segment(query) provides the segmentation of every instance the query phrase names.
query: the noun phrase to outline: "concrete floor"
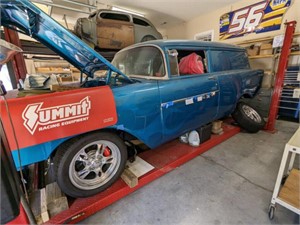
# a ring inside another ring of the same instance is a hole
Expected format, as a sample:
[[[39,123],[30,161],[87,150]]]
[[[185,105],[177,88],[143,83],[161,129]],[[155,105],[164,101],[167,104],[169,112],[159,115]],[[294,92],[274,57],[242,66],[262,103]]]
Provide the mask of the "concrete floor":
[[[197,224],[211,224],[215,225],[226,224],[299,224],[299,216],[285,208],[278,205],[274,218],[271,222],[268,217],[268,209],[285,144],[297,129],[300,124],[278,120],[276,126],[279,131],[275,134],[260,132],[256,134],[240,133],[167,174],[81,222],[81,224],[159,224],[167,225],[172,224],[192,225]]]

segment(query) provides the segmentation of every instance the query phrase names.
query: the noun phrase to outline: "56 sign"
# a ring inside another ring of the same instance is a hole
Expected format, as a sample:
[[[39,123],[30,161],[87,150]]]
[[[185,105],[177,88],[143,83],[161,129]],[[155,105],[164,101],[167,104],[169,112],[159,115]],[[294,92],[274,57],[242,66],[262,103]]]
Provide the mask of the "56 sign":
[[[258,26],[262,20],[262,19],[264,15],[264,10],[268,4],[268,2],[261,2],[256,5],[250,6],[248,7],[235,12],[233,16],[233,18],[229,27],[229,29],[228,33],[232,33],[241,32],[245,30],[246,31],[250,30]]]
[[[222,15],[220,19],[220,39],[226,39],[230,38],[243,36],[244,34],[254,32],[258,33],[270,31],[280,29],[281,24],[283,15],[291,3],[291,0],[267,0],[246,7],[226,14]]]

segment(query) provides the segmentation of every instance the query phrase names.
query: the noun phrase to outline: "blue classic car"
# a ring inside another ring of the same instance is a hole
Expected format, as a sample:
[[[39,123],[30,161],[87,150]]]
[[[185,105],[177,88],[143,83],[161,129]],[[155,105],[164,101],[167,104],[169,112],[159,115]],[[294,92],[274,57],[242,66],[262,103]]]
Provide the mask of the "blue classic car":
[[[12,1],[2,0],[0,4],[1,10],[1,24],[9,28],[18,27],[19,31],[30,35],[56,52],[75,66],[88,76],[81,86],[95,88],[82,88],[75,94],[82,93],[87,96],[79,103],[84,103],[85,111],[97,109],[99,113],[105,109],[106,105],[94,107],[90,105],[89,96],[96,95],[101,101],[101,90],[109,89],[113,95],[117,120],[109,125],[100,127],[87,131],[84,126],[79,127],[78,132],[68,136],[63,134],[67,122],[53,124],[37,130],[50,129],[56,129],[52,135],[61,135],[54,140],[44,141],[37,139],[37,144],[27,146],[16,151],[12,150],[17,167],[26,165],[51,158],[54,164],[58,184],[66,194],[75,197],[84,197],[93,195],[107,188],[118,179],[124,169],[128,154],[128,149],[133,145],[132,140],[138,139],[150,148],[154,148],[209,123],[224,117],[231,115],[241,127],[250,132],[256,132],[264,126],[264,120],[257,111],[241,101],[242,98],[253,97],[259,89],[264,71],[250,69],[245,49],[235,46],[221,43],[180,40],[162,40],[150,41],[133,45],[119,51],[110,63],[75,36],[67,31],[27,0],[18,0]],[[28,98],[26,100],[39,103],[27,105],[21,112],[24,121],[20,118],[28,128],[22,134],[34,136],[37,123],[29,124],[30,120],[37,120],[37,110],[42,110],[41,98]],[[43,100],[73,97],[75,92],[67,91],[60,94],[50,94],[42,96]],[[75,109],[68,105],[62,105],[64,110],[70,115]],[[108,71],[104,75],[97,77],[93,76],[96,72],[104,69]],[[52,114],[55,118],[59,116],[58,108],[52,107]],[[103,122],[113,121],[113,117],[110,117]],[[22,162],[18,161],[18,154],[21,154]],[[66,121],[66,116],[60,119]],[[52,100],[53,105],[57,100]],[[94,117],[98,113],[94,111]]]

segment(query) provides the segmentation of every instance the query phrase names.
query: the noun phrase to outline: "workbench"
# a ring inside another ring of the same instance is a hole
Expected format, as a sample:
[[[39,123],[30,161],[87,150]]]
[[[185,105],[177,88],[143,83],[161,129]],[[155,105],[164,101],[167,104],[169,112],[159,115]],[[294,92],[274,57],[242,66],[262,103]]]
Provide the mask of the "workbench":
[[[300,126],[298,129],[289,141],[286,143],[279,170],[272,197],[271,202],[269,209],[269,218],[272,219],[274,218],[275,208],[276,204],[279,204],[296,213],[300,216],[300,175],[299,164],[294,166],[296,154],[300,154]],[[286,167],[289,160],[289,165],[286,171]]]

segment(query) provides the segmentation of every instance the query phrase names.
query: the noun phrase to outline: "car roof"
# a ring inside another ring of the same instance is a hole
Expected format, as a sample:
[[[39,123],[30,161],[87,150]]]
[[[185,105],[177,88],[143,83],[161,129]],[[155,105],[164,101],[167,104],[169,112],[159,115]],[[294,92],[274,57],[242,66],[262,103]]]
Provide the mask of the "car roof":
[[[244,48],[235,45],[217,42],[202,41],[192,40],[188,40],[184,39],[180,40],[167,40],[159,39],[161,40],[156,40],[139,43],[138,43],[128,47],[130,48],[140,46],[151,45],[155,45],[161,48],[176,47],[199,47],[216,48],[220,48],[224,49],[224,48],[228,49],[243,50]]]

